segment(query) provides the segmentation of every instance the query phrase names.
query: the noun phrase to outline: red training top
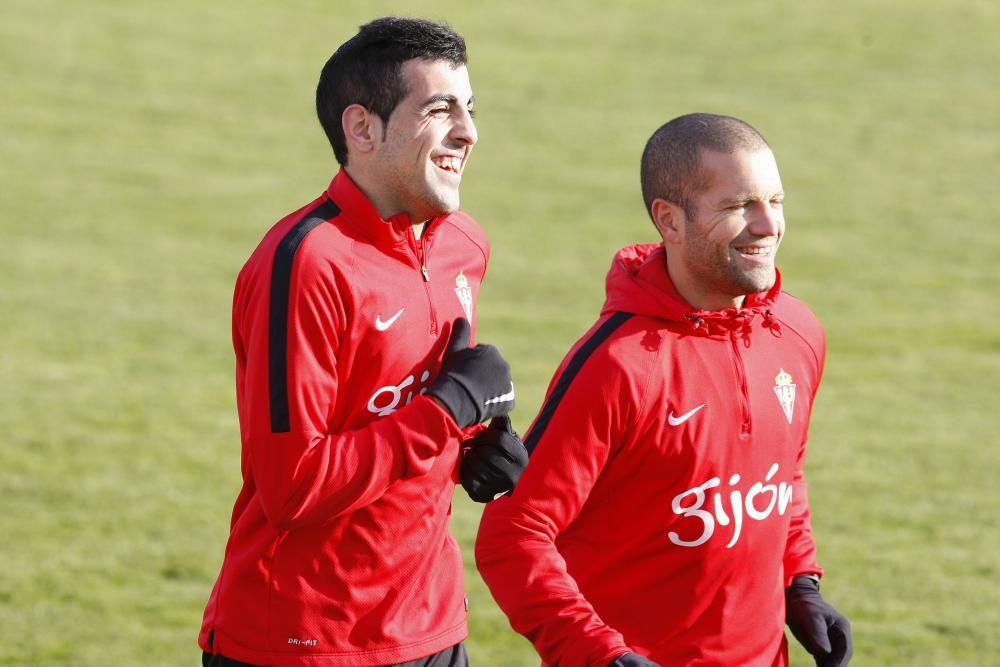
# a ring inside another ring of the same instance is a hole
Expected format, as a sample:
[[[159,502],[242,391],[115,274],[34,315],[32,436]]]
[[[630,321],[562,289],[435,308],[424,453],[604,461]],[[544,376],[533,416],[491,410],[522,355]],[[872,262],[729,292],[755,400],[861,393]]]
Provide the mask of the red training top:
[[[669,280],[662,245],[628,247],[618,254],[607,278],[607,300],[597,324],[573,347],[555,374],[542,409],[524,440],[532,459],[512,494],[485,507],[476,547],[478,569],[515,630],[529,638],[547,665],[604,667],[617,656],[633,650],[663,665],[777,666],[788,662],[784,634],[784,589],[796,574],[818,573],[803,471],[809,417],[824,365],[825,343],[819,323],[805,305],[780,290],[780,280],[769,292],[748,296],[743,308],[713,312],[693,310],[678,294]]]
[[[238,276],[233,303],[233,336],[242,449],[243,485],[235,504],[224,562],[205,612],[199,643],[204,650],[254,664],[330,666],[395,664],[432,654],[462,641],[467,634],[461,551],[447,529],[462,434],[451,415],[421,391],[435,380],[453,321],[462,316],[475,325],[475,304],[488,260],[489,248],[481,228],[461,212],[432,220],[418,242],[405,214],[384,221],[343,170],[318,199],[278,222],[266,235]]]

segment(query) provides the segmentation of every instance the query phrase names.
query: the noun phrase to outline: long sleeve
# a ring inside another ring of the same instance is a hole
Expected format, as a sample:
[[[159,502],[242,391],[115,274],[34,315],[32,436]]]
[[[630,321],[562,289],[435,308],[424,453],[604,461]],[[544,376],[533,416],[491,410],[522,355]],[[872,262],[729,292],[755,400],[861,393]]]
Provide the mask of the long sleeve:
[[[338,402],[342,370],[338,357],[339,343],[348,317],[341,294],[351,287],[339,281],[320,255],[301,248],[289,268],[287,289],[275,276],[280,267],[277,261],[271,273],[259,269],[241,274],[234,299],[234,343],[237,359],[237,397],[244,448],[243,475],[252,479],[269,522],[280,530],[324,521],[368,504],[380,497],[393,482],[425,473],[445,446],[456,445],[461,433],[451,416],[432,399],[419,395],[407,405],[352,431],[331,432],[330,425]]]
[[[803,442],[796,464],[792,485],[793,490],[790,508],[790,525],[783,560],[785,587],[789,586],[794,577],[803,574],[822,574],[822,570],[816,562],[816,545],[811,526],[807,484],[804,475],[805,444]]]
[[[629,650],[620,633],[605,624],[582,594],[558,548],[559,538],[583,509],[611,454],[627,429],[634,413],[618,405],[631,395],[621,374],[609,368],[600,352],[586,362],[571,383],[559,382],[573,365],[569,356],[555,376],[542,411],[527,434],[526,443],[537,443],[528,466],[511,496],[490,503],[484,511],[476,544],[476,560],[480,572],[500,607],[507,614],[513,628],[530,640],[547,665],[604,665]]]
[[[236,398],[240,426],[242,486],[234,503],[223,565],[206,609],[199,640],[203,650],[251,664],[400,664],[433,654],[462,641],[468,633],[462,553],[448,528],[463,439],[480,427],[461,430],[449,412],[425,393],[438,379],[449,336],[458,317],[473,321],[488,251],[487,238],[475,221],[459,212],[433,219],[418,245],[405,215],[384,220],[343,168],[321,195],[271,225],[241,269],[233,296],[232,321]]]
[[[792,484],[793,489],[788,536],[783,561],[785,587],[789,586],[794,577],[803,574],[813,574],[822,575],[823,571],[817,562],[817,548],[811,525],[811,515],[808,496],[808,487],[804,471],[807,452],[808,434],[798,448]],[[810,342],[816,362],[813,391],[810,397],[810,420],[824,369],[826,351],[825,338],[819,325],[816,321]]]

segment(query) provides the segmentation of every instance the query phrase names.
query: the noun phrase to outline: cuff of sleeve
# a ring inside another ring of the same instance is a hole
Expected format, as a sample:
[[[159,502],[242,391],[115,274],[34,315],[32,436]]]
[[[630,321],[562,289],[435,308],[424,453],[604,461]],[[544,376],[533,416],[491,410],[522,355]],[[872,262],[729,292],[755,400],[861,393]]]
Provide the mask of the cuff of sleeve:
[[[463,434],[464,430],[459,426],[449,410],[437,399],[428,395],[424,394],[418,396],[411,401],[410,405],[419,406],[427,403],[427,408],[419,407],[416,409],[424,409],[436,415],[436,419],[440,420],[443,426],[447,429],[449,437],[464,438]],[[475,428],[470,426],[467,430]]]
[[[621,649],[615,651],[602,661],[603,662],[594,663],[603,667],[605,665],[609,666],[616,660],[620,657],[633,652],[629,649]]]
[[[818,580],[822,578],[824,570],[814,563],[810,564],[803,563],[796,567],[786,567],[785,572],[785,578],[784,587],[786,588],[791,585],[795,577],[802,576],[810,576],[814,577]]]
[[[471,439],[487,428],[487,423],[481,423],[463,429],[461,436],[462,441],[464,442]]]
[[[410,478],[424,474],[430,470],[438,456],[451,444],[458,447],[463,435],[463,431],[454,420],[449,411],[432,398],[424,395],[418,397],[402,410],[407,411],[406,429],[409,433],[403,436],[405,459],[405,467],[404,478]]]
[[[605,667],[618,657],[632,650],[624,643],[623,637],[616,631],[607,627],[605,631],[596,636],[586,638],[579,641],[574,641],[573,649],[567,652],[559,664],[576,665],[585,665],[597,667]]]

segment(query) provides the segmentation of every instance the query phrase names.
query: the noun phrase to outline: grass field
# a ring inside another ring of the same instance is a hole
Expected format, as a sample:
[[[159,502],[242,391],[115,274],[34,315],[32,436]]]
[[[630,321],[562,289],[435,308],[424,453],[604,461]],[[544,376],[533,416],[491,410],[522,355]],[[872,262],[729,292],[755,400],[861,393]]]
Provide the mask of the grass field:
[[[982,1],[688,2],[580,0],[567,11],[552,3],[366,2],[239,3],[9,0],[0,5],[0,494],[0,665],[194,665],[202,608],[218,570],[240,473],[228,309],[235,275],[263,232],[280,216],[319,194],[334,171],[333,159],[311,110],[315,79],[332,49],[373,16],[392,12],[446,19],[468,38],[481,139],[465,179],[462,206],[480,220],[493,241],[493,263],[480,302],[481,338],[498,344],[512,362],[520,390],[516,426],[528,425],[557,361],[597,314],[609,259],[621,244],[656,240],[638,194],[638,158],[648,134],[669,118],[695,109],[737,115],[758,126],[776,150],[786,189],[788,230],[780,259],[787,289],[811,303],[830,337],[827,375],[813,422],[809,471],[814,522],[827,575],[823,592],[853,621],[857,666],[1000,665],[1000,483],[1000,246],[995,195],[1000,181],[1000,4]],[[471,609],[470,653],[479,667],[538,665],[530,646],[511,631],[476,574],[470,555],[480,509],[457,495],[453,531],[466,549]],[[793,665],[812,664],[796,647]]]

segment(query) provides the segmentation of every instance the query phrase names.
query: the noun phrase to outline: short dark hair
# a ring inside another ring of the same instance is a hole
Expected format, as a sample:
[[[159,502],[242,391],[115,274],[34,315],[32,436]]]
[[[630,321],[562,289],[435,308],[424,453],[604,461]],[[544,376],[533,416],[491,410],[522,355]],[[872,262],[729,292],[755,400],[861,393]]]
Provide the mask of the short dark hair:
[[[467,64],[466,44],[462,37],[446,25],[423,19],[392,17],[382,17],[361,26],[358,33],[335,51],[322,70],[316,92],[316,107],[319,120],[330,142],[337,160],[342,165],[347,165],[347,147],[341,121],[344,110],[353,103],[361,105],[387,123],[392,112],[407,93],[401,70],[403,63],[413,59],[444,60],[456,67]]]
[[[734,117],[704,113],[694,113],[675,118],[657,129],[646,144],[641,161],[641,189],[646,208],[652,218],[651,206],[654,200],[660,198],[681,206],[689,218],[696,216],[692,198],[709,186],[700,167],[702,150],[730,153],[740,149],[753,150],[770,147],[759,132],[747,123]]]

